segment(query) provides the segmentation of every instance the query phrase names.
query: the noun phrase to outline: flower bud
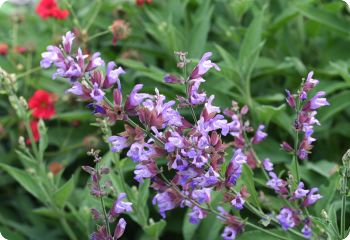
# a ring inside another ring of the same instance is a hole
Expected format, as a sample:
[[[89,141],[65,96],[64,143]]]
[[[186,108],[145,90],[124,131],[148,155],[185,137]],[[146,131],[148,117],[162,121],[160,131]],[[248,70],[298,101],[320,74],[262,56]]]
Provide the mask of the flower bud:
[[[342,160],[344,166],[349,172],[350,168],[350,149],[348,149],[346,153],[343,155]]]

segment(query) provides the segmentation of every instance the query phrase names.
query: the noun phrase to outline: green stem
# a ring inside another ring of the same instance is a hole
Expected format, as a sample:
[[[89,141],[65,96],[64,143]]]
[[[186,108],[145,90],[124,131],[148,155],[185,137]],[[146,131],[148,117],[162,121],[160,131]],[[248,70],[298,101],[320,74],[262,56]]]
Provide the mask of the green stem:
[[[274,237],[276,237],[276,239],[282,239],[287,240],[290,238],[287,238],[273,232],[258,226],[252,223],[248,222],[246,222],[246,225],[252,227],[265,233]]]
[[[95,5],[95,10],[90,19],[88,23],[85,27],[85,31],[88,32],[89,29],[94,22],[100,10],[102,3],[101,5],[101,0],[97,0],[96,7]]]
[[[78,239],[68,223],[64,217],[62,217],[61,216],[60,221],[65,231],[71,240],[78,240]]]
[[[343,240],[346,236],[346,229],[345,231],[346,221],[346,210],[347,192],[347,180],[348,170],[345,166],[344,173],[341,189],[342,187],[342,200],[341,217],[341,230],[340,234]]]
[[[101,36],[105,35],[112,32],[109,31],[111,30],[106,30],[95,34],[90,37],[89,36],[87,41],[90,41]]]
[[[38,147],[35,141],[32,130],[31,129],[29,120],[26,116],[24,120],[25,124],[25,127],[31,143],[30,143],[32,147],[32,148],[35,158],[39,160],[40,159],[40,155],[38,149]]]
[[[16,75],[17,80],[18,79],[22,77],[25,77],[26,75],[30,75],[31,73],[36,72],[41,70],[41,67],[35,67],[37,68],[33,68],[29,70],[27,70],[27,71],[20,74]]]
[[[108,234],[111,235],[111,232],[109,223],[107,214],[104,201],[103,196],[100,196],[100,200],[103,213],[105,224],[106,225]],[[100,180],[99,179],[100,176],[97,176],[97,182],[99,191],[101,192]],[[98,163],[96,164],[97,174],[99,174],[99,170]]]

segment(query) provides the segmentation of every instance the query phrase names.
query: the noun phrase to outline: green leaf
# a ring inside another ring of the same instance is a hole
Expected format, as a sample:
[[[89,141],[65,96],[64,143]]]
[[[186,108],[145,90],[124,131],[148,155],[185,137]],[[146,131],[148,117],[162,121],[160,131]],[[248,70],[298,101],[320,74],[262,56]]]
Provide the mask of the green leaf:
[[[90,121],[94,119],[93,116],[90,111],[78,110],[75,111],[62,113],[60,113],[56,114],[53,118],[53,119],[57,119],[67,121],[77,120],[82,121]]]
[[[72,176],[69,181],[68,181],[57,190],[53,195],[54,202],[58,205],[57,206],[61,208],[64,207],[66,200],[68,199],[72,192],[74,188],[75,182],[74,184],[74,179]]]
[[[253,20],[247,29],[243,41],[241,45],[239,54],[238,61],[240,68],[240,73],[242,80],[246,81],[250,81],[250,77],[252,70],[253,70],[259,55],[261,49],[263,45],[262,38],[262,32],[263,26],[264,14],[266,7],[264,7],[261,11],[257,13]]]
[[[307,6],[303,5],[305,6],[298,6],[297,8],[301,14],[308,18],[325,26],[338,31],[347,35],[349,34],[349,23],[343,19],[334,14],[332,14],[328,12],[318,8]]]
[[[144,227],[143,229],[147,234],[155,239],[158,239],[164,229],[166,225],[166,222],[164,220],[160,220],[160,221],[153,223]]]
[[[251,231],[247,231],[238,236],[237,240],[250,240],[254,239],[273,240],[279,240],[279,238],[272,236],[263,231],[257,230],[253,230]],[[268,229],[269,232],[272,232],[281,236],[288,237],[286,238],[295,240],[299,239],[303,239],[303,238],[292,235],[287,232],[282,230],[272,229]]]
[[[321,123],[326,121],[331,118],[335,115],[349,107],[350,91],[344,91],[328,99],[330,106],[324,106],[326,107],[320,109],[319,111],[318,118]]]
[[[47,200],[44,193],[38,185],[38,181],[32,176],[28,173],[27,172],[17,168],[12,167],[8,165],[0,163],[0,167],[3,169],[17,181],[24,189],[30,193],[40,201],[44,202],[47,201]]]
[[[254,181],[254,177],[253,172],[248,165],[244,164],[242,169],[242,173],[241,178],[243,182],[243,183],[247,188],[247,190],[250,195],[247,200],[247,201],[251,203],[255,206],[260,206],[260,204],[258,198],[258,194],[255,187]]]
[[[189,222],[188,215],[192,210],[189,208],[188,208],[184,217],[183,221],[182,232],[184,240],[191,240],[193,237],[197,228],[199,227],[199,224],[193,224]]]
[[[38,125],[39,132],[40,136],[39,145],[39,153],[41,157],[41,159],[43,159],[44,153],[46,149],[48,146],[48,142],[47,129],[43,120],[41,119],[40,118]]]

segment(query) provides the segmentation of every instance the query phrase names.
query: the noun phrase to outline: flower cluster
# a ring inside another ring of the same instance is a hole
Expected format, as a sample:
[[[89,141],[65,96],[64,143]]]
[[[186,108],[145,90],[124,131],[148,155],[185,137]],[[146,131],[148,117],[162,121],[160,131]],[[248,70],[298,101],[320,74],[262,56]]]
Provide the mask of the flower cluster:
[[[36,12],[42,19],[53,18],[60,20],[68,18],[69,12],[66,8],[65,10],[60,9],[55,0],[40,0],[36,8]]]
[[[309,190],[304,188],[304,182],[299,182],[297,188],[293,190],[292,186],[287,181],[280,178],[277,175],[273,170],[273,165],[268,158],[263,161],[263,167],[268,173],[270,177],[267,183],[267,186],[273,189],[282,199],[286,199],[290,202],[296,202],[297,208],[287,207],[283,207],[277,217],[278,220],[284,230],[298,226],[303,216],[303,212],[302,209],[312,205],[316,203],[316,202],[323,197],[318,193],[318,188],[313,188]],[[312,235],[311,231],[307,231],[304,229],[311,229],[311,220],[307,215],[304,219],[305,226],[302,230],[305,237],[310,238]]]
[[[123,201],[126,197],[126,194],[122,192],[118,196],[107,215],[104,203],[101,207],[103,208],[101,212],[93,207],[91,210],[92,218],[97,221],[102,220],[103,225],[97,227],[97,231],[91,234],[91,239],[94,240],[100,239],[111,240],[115,240],[120,238],[123,234],[126,226],[126,222],[124,218],[120,218],[114,232],[112,237],[111,233],[109,223],[114,222],[121,214],[131,212],[132,210],[132,203]],[[101,202],[103,202],[103,197],[109,196],[109,190],[111,186],[110,181],[105,181],[102,185],[102,176],[109,173],[109,168],[105,167],[99,167],[98,165],[102,159],[99,155],[99,151],[92,150],[88,152],[88,155],[93,156],[96,164],[96,168],[88,166],[82,166],[83,170],[90,174],[91,178],[90,192],[92,196],[96,197],[101,199]]]
[[[169,100],[156,89],[154,94],[142,93],[143,84],[137,84],[123,102],[122,86],[119,77],[126,72],[113,62],[105,63],[97,52],[90,56],[84,55],[79,47],[75,52],[72,47],[75,36],[69,31],[62,39],[62,46],[49,46],[42,56],[41,67],[48,68],[53,65],[57,68],[52,78],[62,77],[72,85],[66,92],[78,96],[83,100],[90,101],[89,106],[96,116],[105,118],[112,123],[121,119],[125,124],[125,131],[109,137],[111,151],[124,153],[135,163],[134,178],[138,183],[150,178],[152,188],[157,192],[153,199],[153,204],[158,206],[161,216],[166,219],[166,212],[178,207],[190,207],[189,221],[196,225],[210,213],[215,213],[226,226],[221,236],[225,239],[233,239],[244,229],[244,220],[231,214],[219,206],[217,212],[215,207],[207,208],[212,204],[212,193],[217,190],[224,193],[224,203],[239,211],[243,208],[250,194],[246,187],[237,184],[246,164],[249,168],[262,167],[269,173],[268,186],[273,189],[282,197],[300,203],[300,208],[304,208],[315,203],[321,197],[317,194],[317,189],[305,190],[302,181],[296,190],[288,189],[287,182],[279,178],[273,171],[273,164],[267,159],[261,163],[252,147],[267,138],[264,125],[259,125],[255,130],[245,118],[249,110],[247,106],[240,108],[236,102],[232,102],[232,107],[222,111],[219,107],[214,105],[214,96],[209,96],[199,88],[205,81],[204,76],[210,69],[221,70],[211,59],[212,53],[205,53],[189,75],[183,78],[169,73],[164,78],[164,82],[183,85],[186,91],[186,96],[178,96],[176,100]],[[276,218],[285,230],[295,227],[303,220],[299,209],[295,210],[285,206]],[[84,168],[92,177],[92,195],[102,198],[106,193],[99,186],[100,172],[91,168]],[[130,205],[120,202],[124,195],[120,195],[108,217],[113,217],[123,212],[128,212]],[[185,68],[188,63],[185,53],[179,52],[178,68]],[[302,231],[306,235],[311,235],[311,220],[304,217],[304,227]],[[314,102],[308,108],[306,103],[302,111],[309,116],[314,116],[310,109],[315,109]],[[167,159],[167,169],[160,168],[157,163],[159,159]],[[184,109],[191,110],[192,120],[182,114]],[[113,102],[107,98],[109,88],[113,93]],[[102,234],[108,232],[104,226],[98,231]],[[231,150],[233,156],[228,159],[226,153]],[[303,121],[306,129],[306,122],[312,124],[311,120]],[[305,93],[310,89],[305,86]]]
[[[324,91],[317,92],[314,96],[308,99],[308,94],[317,84],[318,86],[319,81],[313,78],[313,72],[310,72],[305,80],[302,84],[298,94],[291,94],[289,90],[286,90],[287,95],[286,100],[289,106],[295,110],[297,115],[295,120],[294,127],[297,132],[302,132],[304,136],[302,140],[297,148],[293,149],[288,143],[284,142],[282,143],[282,147],[287,151],[296,151],[297,155],[299,159],[303,160],[307,159],[309,153],[313,146],[312,144],[316,139],[312,137],[314,130],[314,125],[320,125],[319,121],[315,117],[317,113],[317,109],[321,107],[329,105],[328,101],[326,100]]]

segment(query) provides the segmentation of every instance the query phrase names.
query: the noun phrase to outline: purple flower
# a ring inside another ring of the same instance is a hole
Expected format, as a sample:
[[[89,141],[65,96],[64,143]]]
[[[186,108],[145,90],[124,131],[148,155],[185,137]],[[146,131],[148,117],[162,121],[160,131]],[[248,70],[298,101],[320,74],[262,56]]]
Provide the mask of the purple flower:
[[[108,141],[111,143],[112,147],[111,151],[114,152],[119,152],[123,150],[123,149],[128,147],[129,146],[128,139],[126,137],[118,136],[112,136],[108,138]]]
[[[220,71],[220,68],[214,63],[210,60],[210,58],[212,55],[212,53],[210,52],[206,52],[202,57],[198,64],[193,71],[191,75],[191,79],[194,79],[201,78],[207,71],[213,67],[218,71]]]
[[[208,100],[205,104],[205,108],[208,114],[215,113],[220,113],[220,108],[216,106],[214,106],[212,104],[213,99],[214,101],[215,96],[213,95],[211,95]]]
[[[319,82],[320,81],[312,78],[314,73],[312,70],[310,73],[309,71],[307,78],[303,87],[303,92],[307,92],[309,91],[316,86]]]
[[[64,59],[63,55],[58,47],[49,45],[47,48],[47,52],[43,52],[41,55],[42,57],[42,61],[41,59],[40,64],[41,68],[49,68],[52,64],[57,62],[58,61],[63,61]]]
[[[109,217],[110,219],[114,219],[116,217],[120,214],[122,213],[131,212],[132,210],[132,203],[130,202],[125,202],[121,201],[125,198],[126,198],[126,194],[122,192],[123,193],[120,193],[117,199],[114,203],[112,207],[109,212]]]
[[[172,131],[171,134],[171,136],[169,137],[167,142],[166,142],[164,147],[167,152],[171,152],[175,151],[175,148],[182,148],[184,145],[182,136],[180,136],[180,134],[174,131]]]
[[[326,99],[324,97],[326,93],[323,91],[319,91],[321,92],[316,93],[316,95],[310,99],[310,100],[303,108],[304,111],[313,110],[315,110],[321,107],[325,106],[330,105]]]
[[[83,96],[84,94],[83,87],[81,83],[77,81],[73,83],[71,88],[68,89],[64,92],[72,94],[79,96]]]
[[[304,207],[312,205],[317,201],[323,197],[321,195],[316,192],[318,192],[318,188],[312,188],[306,197],[306,198],[302,204],[303,207],[304,205]]]
[[[263,132],[263,131],[265,127],[264,125],[259,125],[259,126],[254,137],[252,141],[253,144],[257,144],[264,140],[267,136],[267,133]]]
[[[273,163],[269,160],[271,159],[266,158],[263,162],[263,168],[267,171],[273,171]]]
[[[178,204],[174,201],[176,201],[176,197],[173,192],[167,191],[165,192],[156,194],[152,201],[153,205],[156,205],[157,203],[161,216],[164,218],[166,218],[165,212],[174,209]]]
[[[243,208],[245,201],[242,197],[240,193],[237,193],[236,197],[231,201],[231,203],[235,208],[239,210],[243,209]]]
[[[302,182],[300,182],[296,190],[294,191],[293,196],[292,198],[294,199],[298,199],[306,197],[306,196],[309,192],[309,190],[304,189],[304,183]]]
[[[200,92],[198,91],[201,83],[204,82],[205,82],[205,80],[201,78],[197,78],[199,79],[194,79],[190,81],[189,90],[189,102],[193,105],[198,105],[204,103],[206,100],[206,93],[204,92]]]
[[[144,178],[145,179],[154,177],[157,173],[157,169],[154,163],[153,162],[149,162],[145,164],[140,164],[136,165],[134,172],[135,176],[134,179],[139,182],[142,182]]]
[[[237,180],[240,176],[242,171],[242,165],[247,162],[247,157],[243,154],[241,149],[237,149],[234,154],[228,166],[225,174],[226,176],[227,182],[231,184],[235,184]]]
[[[309,226],[306,224],[305,224],[301,231],[305,237],[306,238],[311,238],[313,234],[312,235],[312,230],[311,230],[310,226]]]
[[[209,203],[211,200],[211,191],[213,191],[209,188],[204,188],[202,189],[197,189],[193,191],[191,196],[193,200],[197,201],[200,204],[205,203]]]
[[[186,169],[188,165],[188,162],[184,159],[178,154],[177,154],[175,159],[172,165],[171,164],[171,168],[178,170],[178,171],[182,171]]]
[[[237,233],[236,229],[230,226],[226,226],[224,229],[223,234],[222,232],[221,237],[225,240],[234,240],[236,237],[238,233]]]
[[[121,91],[121,85],[119,77],[120,75],[125,74],[125,72],[122,67],[118,67],[117,69],[113,69],[117,66],[116,65],[114,62],[109,62],[107,66],[106,75],[106,79],[104,83],[104,87],[108,88],[117,83],[119,91]]]
[[[232,158],[231,157],[231,161],[235,161],[234,162],[239,164],[241,165],[247,162],[247,156],[244,155],[241,149],[237,149],[234,154]]]
[[[142,144],[138,142],[136,142],[132,144],[128,152],[127,151],[127,156],[131,158],[134,162],[137,162],[148,161],[150,158],[155,152],[155,151],[152,146],[146,143]]]
[[[97,52],[93,54],[90,61],[87,66],[86,69],[87,72],[91,71],[100,66],[102,66],[106,63],[101,59],[100,54],[101,53]]]
[[[277,175],[273,172],[269,172],[270,177],[271,177],[268,181],[266,185],[273,189],[278,193],[284,194],[284,193],[288,192],[286,188],[287,182],[277,177]]]
[[[95,82],[92,90],[90,94],[90,95],[95,101],[99,103],[100,102],[103,100],[105,93],[101,90],[96,82]]]
[[[200,220],[204,219],[207,215],[207,212],[196,206],[195,205],[192,209],[192,211],[189,215],[189,219],[190,223],[194,224],[198,224],[200,221]]]
[[[71,32],[69,32],[71,31],[67,32],[65,36],[62,36],[62,43],[64,51],[68,54],[70,54],[72,46],[73,40],[75,39],[75,35]]]
[[[114,237],[112,238],[116,240],[118,239],[123,235],[126,227],[126,223],[127,224],[125,220],[123,219],[125,218],[120,218],[114,232]]]
[[[289,208],[285,207],[281,209],[279,214],[276,217],[279,222],[284,230],[288,230],[290,228],[294,228],[292,227],[296,226],[296,220],[293,211]]]
[[[141,84],[136,84],[127,99],[125,105],[126,110],[132,111],[133,110],[138,106],[147,98],[151,98],[152,97],[148,94],[142,93],[137,93],[142,89],[143,85]]]

